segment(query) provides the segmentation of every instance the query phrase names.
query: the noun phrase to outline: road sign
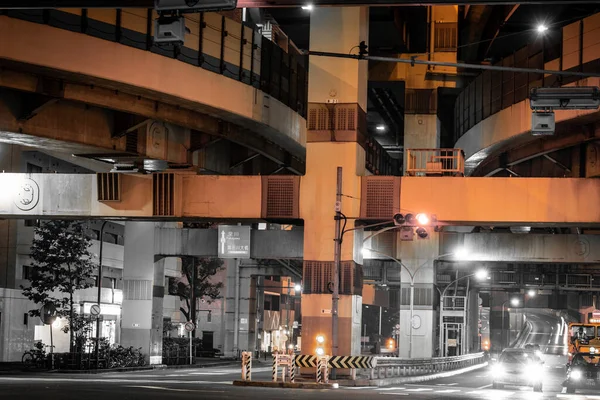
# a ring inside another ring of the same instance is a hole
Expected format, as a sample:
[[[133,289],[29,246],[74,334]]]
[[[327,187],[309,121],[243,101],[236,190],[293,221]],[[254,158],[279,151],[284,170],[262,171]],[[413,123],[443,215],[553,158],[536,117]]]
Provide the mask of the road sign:
[[[57,313],[56,308],[53,303],[46,303],[41,307],[40,312],[40,318],[42,322],[43,323],[48,325],[53,323],[55,321]]]
[[[90,314],[95,317],[96,317],[101,313],[101,309],[99,305],[97,304],[95,304],[90,307]]]
[[[195,329],[195,324],[193,322],[189,321],[185,323],[184,327],[187,332],[191,332],[192,331]]]
[[[287,342],[289,338],[288,337],[288,336],[284,334],[285,335],[282,335],[280,339],[281,339],[282,342]]]
[[[250,226],[237,226],[219,225],[218,230],[219,243],[218,244],[218,257],[226,259],[229,258],[233,258],[250,259]]]

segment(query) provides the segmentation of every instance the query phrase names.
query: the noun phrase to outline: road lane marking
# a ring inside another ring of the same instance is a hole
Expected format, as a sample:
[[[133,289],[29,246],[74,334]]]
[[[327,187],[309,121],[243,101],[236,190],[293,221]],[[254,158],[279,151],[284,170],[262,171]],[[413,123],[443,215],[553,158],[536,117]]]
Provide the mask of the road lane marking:
[[[388,395],[403,396],[407,396],[410,394],[406,393],[396,392],[398,393],[378,393],[381,395]]]
[[[434,392],[436,393],[440,393],[444,394],[452,393],[461,392],[461,390],[455,389],[448,389],[444,390],[438,390]]]
[[[477,388],[477,390],[485,389],[493,386],[491,385],[493,384],[487,384],[489,385],[485,385]]]
[[[374,390],[379,391],[384,391],[399,390],[403,390],[406,388],[402,387],[393,387],[391,388],[379,388]]]
[[[125,387],[132,388],[139,388],[157,390],[175,391],[180,392],[189,392],[193,390],[187,389],[167,388],[166,387],[154,386],[148,386],[134,385],[132,386],[127,386]]]
[[[420,392],[429,391],[433,391],[433,389],[429,388],[415,388],[413,389],[406,389],[406,391],[413,392]]]

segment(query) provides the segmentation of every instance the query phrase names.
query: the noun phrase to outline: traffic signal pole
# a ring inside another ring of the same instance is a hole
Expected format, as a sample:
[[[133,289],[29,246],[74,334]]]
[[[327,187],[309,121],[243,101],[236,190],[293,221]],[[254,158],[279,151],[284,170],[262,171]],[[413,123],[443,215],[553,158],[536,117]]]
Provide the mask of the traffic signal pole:
[[[342,217],[341,212],[342,188],[342,167],[337,167],[337,183],[336,187],[335,220],[334,258],[333,281],[332,306],[332,356],[338,355],[338,313],[339,291],[339,276],[341,261],[341,246],[342,242],[341,233],[341,221]],[[332,380],[336,380],[336,369],[332,367],[331,376]]]

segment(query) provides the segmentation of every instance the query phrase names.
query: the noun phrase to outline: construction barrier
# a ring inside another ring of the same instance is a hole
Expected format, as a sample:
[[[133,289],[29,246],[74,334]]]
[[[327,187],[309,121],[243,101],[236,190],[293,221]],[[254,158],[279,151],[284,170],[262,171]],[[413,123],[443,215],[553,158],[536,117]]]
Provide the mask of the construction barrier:
[[[242,381],[251,381],[252,356],[252,352],[242,352]]]
[[[317,365],[316,382],[319,383],[328,383],[328,363],[329,357],[325,355],[326,356],[322,356],[318,357],[317,361]]]
[[[286,383],[286,375],[289,374],[288,378],[293,382],[295,378],[295,356],[286,354],[274,354],[273,357],[272,376],[273,382],[277,382],[280,369],[281,371],[281,381]]]

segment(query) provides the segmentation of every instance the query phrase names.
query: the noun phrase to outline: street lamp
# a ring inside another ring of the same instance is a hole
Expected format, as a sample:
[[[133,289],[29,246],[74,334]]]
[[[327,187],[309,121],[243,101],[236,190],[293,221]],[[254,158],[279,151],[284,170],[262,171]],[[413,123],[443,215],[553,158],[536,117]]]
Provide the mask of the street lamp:
[[[505,324],[505,307],[506,303],[510,302],[513,307],[515,307],[519,306],[520,302],[518,298],[514,297],[513,299],[507,300],[502,303],[502,345],[504,349],[506,346],[506,341],[504,338],[504,334],[505,328],[504,330]],[[510,324],[510,319],[509,322]]]
[[[458,278],[448,284],[440,294],[440,307],[439,312],[440,316],[439,327],[439,348],[441,353],[443,348],[444,333],[443,324],[443,314],[445,294],[448,289],[455,283],[462,279],[470,278],[474,276],[478,280],[483,280],[488,278],[488,271],[484,269],[480,269],[474,273]],[[466,253],[461,249],[459,252],[464,255]],[[445,351],[441,354],[445,357]],[[437,258],[441,258],[441,256]]]

